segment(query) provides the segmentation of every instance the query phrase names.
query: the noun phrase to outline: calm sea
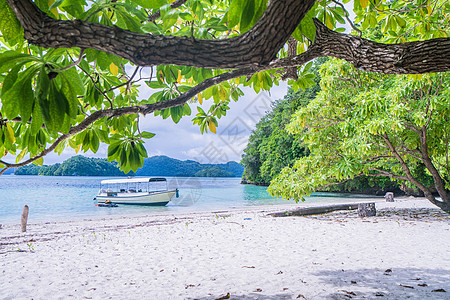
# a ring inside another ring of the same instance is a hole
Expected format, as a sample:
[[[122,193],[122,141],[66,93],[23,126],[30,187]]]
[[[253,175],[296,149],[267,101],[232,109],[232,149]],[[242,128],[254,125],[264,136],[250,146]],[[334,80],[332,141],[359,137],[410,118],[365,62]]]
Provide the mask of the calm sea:
[[[235,208],[257,205],[286,204],[294,202],[272,197],[268,194],[266,187],[247,185],[240,185],[240,178],[184,178],[168,177],[169,188],[179,188],[181,197],[173,199],[166,207],[132,206],[122,205],[114,208],[96,207],[93,199],[100,188],[100,182],[105,177],[62,177],[1,175],[0,180],[0,224],[10,224],[20,222],[20,218],[24,205],[29,205],[29,222],[48,222],[60,220],[69,220],[87,218],[97,218],[113,216],[145,215],[155,213],[185,212]],[[307,198],[307,202],[337,202],[349,197],[344,195],[319,193]]]

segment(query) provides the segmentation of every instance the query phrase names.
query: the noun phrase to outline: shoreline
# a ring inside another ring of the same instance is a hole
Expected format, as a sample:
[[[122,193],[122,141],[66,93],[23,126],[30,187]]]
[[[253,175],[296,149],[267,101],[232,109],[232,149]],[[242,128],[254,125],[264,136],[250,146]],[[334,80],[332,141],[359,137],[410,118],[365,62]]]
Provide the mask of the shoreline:
[[[4,225],[0,230],[0,264],[3,271],[0,292],[2,299],[32,298],[37,299],[74,298],[149,299],[215,299],[230,294],[232,299],[348,299],[374,298],[395,299],[448,299],[450,295],[450,267],[447,256],[450,246],[446,241],[450,235],[450,217],[423,199],[396,198],[396,202],[376,201],[377,217],[359,218],[355,211],[340,211],[322,215],[277,218],[268,216],[268,213],[303,207],[305,203],[185,213],[177,213],[131,217],[119,217],[29,224],[27,233],[20,233],[20,225]]]

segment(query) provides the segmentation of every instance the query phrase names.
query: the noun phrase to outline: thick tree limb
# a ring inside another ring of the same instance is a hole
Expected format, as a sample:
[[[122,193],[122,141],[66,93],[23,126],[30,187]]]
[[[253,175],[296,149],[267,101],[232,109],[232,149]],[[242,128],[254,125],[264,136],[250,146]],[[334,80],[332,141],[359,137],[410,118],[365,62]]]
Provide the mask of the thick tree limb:
[[[239,36],[228,39],[210,40],[194,40],[186,37],[158,36],[136,33],[116,27],[106,26],[77,20],[73,21],[52,19],[36,7],[31,0],[6,0],[16,14],[24,29],[26,39],[31,43],[46,48],[77,47],[94,49],[114,54],[141,66],[171,64],[210,68],[231,69],[266,65],[271,62],[315,1],[311,0],[273,0],[260,19],[251,30]],[[390,74],[417,74],[450,71],[450,38],[442,38],[398,44],[382,44],[350,35],[331,31],[316,19],[314,21],[317,28],[316,40],[308,51],[314,57],[329,56],[346,60],[362,70]]]
[[[314,4],[316,0],[272,0],[260,19],[251,30],[239,36],[227,39],[209,40],[196,40],[186,37],[164,36],[157,36],[150,34],[140,34],[116,27],[106,26],[78,20],[56,20],[46,15],[30,0],[7,0],[24,29],[25,37],[30,43],[46,48],[70,48],[75,47],[90,48],[110,53],[126,59],[140,66],[146,66],[170,64],[209,68],[218,68],[222,69],[239,68],[267,64],[272,61],[299,23]]]
[[[316,39],[311,50],[318,53],[322,56],[328,56],[343,59],[351,63],[356,67],[362,70],[380,73],[393,74],[418,74],[450,71],[450,38],[439,38],[423,41],[411,42],[399,44],[384,44],[378,43],[355,36],[334,32],[326,27],[316,19],[313,19],[317,30]]]

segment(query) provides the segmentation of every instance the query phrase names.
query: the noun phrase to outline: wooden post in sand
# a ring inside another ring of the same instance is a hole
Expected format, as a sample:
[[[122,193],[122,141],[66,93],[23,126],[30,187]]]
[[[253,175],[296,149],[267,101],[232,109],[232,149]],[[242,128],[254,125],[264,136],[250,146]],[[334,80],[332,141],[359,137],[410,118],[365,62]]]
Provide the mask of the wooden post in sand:
[[[361,217],[366,217],[375,216],[376,214],[376,212],[375,203],[360,203],[362,204],[358,204],[358,215]]]
[[[26,205],[25,205],[23,210],[21,218],[21,222],[22,232],[26,232],[27,221],[28,217],[29,207]]]

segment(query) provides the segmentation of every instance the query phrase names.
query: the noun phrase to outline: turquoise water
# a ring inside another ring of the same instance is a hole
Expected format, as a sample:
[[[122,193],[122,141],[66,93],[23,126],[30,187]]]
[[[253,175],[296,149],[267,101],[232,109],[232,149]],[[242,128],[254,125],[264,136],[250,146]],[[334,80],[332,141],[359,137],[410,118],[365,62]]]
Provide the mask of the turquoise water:
[[[181,196],[173,200],[165,207],[130,206],[122,205],[114,208],[96,207],[93,199],[100,188],[100,182],[105,177],[62,177],[1,175],[0,180],[0,224],[9,224],[19,222],[24,205],[29,205],[29,222],[49,222],[61,220],[104,217],[113,216],[142,215],[157,213],[184,212],[235,208],[258,205],[285,204],[294,202],[275,198],[269,195],[265,187],[240,184],[240,178],[168,178],[169,188],[178,188]],[[319,193],[307,198],[307,202],[326,202],[341,201],[349,196],[334,194]]]

